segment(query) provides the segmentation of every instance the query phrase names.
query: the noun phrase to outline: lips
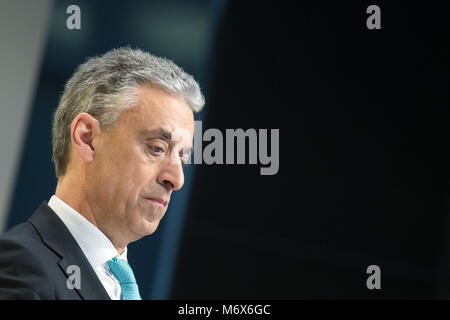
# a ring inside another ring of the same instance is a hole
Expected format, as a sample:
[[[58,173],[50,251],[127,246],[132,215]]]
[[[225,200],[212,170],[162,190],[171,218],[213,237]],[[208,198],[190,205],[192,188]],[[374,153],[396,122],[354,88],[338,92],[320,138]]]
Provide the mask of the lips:
[[[162,198],[148,197],[146,197],[146,199],[151,201],[164,207],[166,207],[168,205],[168,201]]]

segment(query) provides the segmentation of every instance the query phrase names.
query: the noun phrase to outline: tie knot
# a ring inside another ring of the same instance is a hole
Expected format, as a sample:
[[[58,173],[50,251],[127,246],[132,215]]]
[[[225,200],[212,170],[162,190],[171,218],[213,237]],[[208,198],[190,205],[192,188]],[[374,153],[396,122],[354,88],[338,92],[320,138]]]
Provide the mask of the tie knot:
[[[127,261],[115,257],[108,261],[108,265],[111,271],[120,283],[136,283],[136,282],[133,271]]]

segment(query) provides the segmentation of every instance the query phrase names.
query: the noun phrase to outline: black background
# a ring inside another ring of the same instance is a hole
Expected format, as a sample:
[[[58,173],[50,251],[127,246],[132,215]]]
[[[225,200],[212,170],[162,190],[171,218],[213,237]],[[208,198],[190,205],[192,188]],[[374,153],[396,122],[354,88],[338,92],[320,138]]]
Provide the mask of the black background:
[[[447,260],[449,151],[448,142],[449,98],[449,35],[448,2],[339,1],[301,2],[228,1],[215,43],[212,78],[205,117],[206,128],[256,128],[280,128],[280,169],[276,176],[259,176],[259,165],[198,166],[196,174],[171,296],[178,299],[196,298],[441,298],[447,295]],[[376,3],[381,9],[381,30],[368,30],[366,7]],[[381,290],[368,290],[366,267],[373,264],[381,267]]]

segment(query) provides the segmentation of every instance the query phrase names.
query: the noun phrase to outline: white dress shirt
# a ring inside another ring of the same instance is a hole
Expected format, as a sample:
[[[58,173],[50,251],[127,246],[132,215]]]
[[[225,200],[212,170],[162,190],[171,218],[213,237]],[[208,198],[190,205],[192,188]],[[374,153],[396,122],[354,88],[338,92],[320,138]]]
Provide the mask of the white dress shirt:
[[[122,259],[127,260],[127,247],[120,256],[106,235],[84,217],[55,195],[53,195],[47,204],[57,215],[61,219],[75,239],[109,295],[114,300],[121,300],[121,289],[120,284],[116,277],[110,271],[107,261],[115,257]],[[81,276],[81,286],[83,286],[83,279]]]

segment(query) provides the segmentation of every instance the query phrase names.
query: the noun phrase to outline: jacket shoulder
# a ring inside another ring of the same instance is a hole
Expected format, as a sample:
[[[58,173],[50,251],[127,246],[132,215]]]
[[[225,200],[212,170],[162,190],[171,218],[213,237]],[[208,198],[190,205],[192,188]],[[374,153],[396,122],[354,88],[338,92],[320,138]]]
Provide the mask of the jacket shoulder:
[[[39,235],[30,222],[25,222],[10,229],[0,236],[0,299],[52,299],[52,294],[54,291],[52,288],[52,282],[40,258],[44,245]]]
[[[36,230],[28,220],[27,222],[22,223],[12,227],[0,235],[0,241],[14,241],[21,242],[25,244],[31,244],[35,241],[40,239],[39,235]]]

